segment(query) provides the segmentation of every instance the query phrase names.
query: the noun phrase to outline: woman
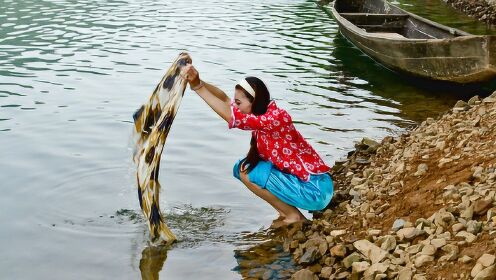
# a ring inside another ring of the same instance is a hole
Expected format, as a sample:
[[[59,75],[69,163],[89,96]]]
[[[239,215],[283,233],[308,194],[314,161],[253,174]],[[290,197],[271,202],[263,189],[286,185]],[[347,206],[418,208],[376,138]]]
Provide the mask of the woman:
[[[200,80],[198,71],[189,63],[183,70],[182,74],[188,81],[192,89],[221,117],[228,123],[229,128],[236,128],[252,131],[251,146],[246,157],[236,163],[233,170],[234,176],[243,182],[248,189],[274,207],[279,212],[279,218],[275,220],[272,226],[275,227],[305,220],[304,216],[296,207],[307,210],[321,210],[327,206],[333,196],[333,184],[329,172],[329,168],[295,128],[289,114],[284,110],[277,107],[275,101],[271,100],[267,87],[260,79],[253,77],[242,79],[235,87],[234,102],[219,88]]]

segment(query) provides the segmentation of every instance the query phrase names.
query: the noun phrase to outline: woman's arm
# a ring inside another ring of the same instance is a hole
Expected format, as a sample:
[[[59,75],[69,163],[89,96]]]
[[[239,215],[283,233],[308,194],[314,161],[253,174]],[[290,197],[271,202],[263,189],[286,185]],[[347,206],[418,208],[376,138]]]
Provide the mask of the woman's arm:
[[[215,86],[207,83],[200,80],[198,72],[191,64],[189,64],[183,68],[183,74],[190,84],[191,88],[194,89],[199,96],[221,117],[227,122],[229,123],[231,116],[231,101],[229,97],[221,90]]]

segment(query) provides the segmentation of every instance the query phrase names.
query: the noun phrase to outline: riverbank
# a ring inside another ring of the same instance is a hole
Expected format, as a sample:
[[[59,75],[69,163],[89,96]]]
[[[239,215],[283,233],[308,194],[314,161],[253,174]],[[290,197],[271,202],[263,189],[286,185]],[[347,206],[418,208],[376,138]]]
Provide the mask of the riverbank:
[[[290,226],[285,233],[284,249],[290,252],[295,262],[304,268],[293,274],[291,279],[496,279],[495,255],[496,239],[496,91],[490,96],[482,100],[477,97],[471,98],[468,102],[460,101],[448,112],[436,119],[429,118],[409,133],[396,137],[386,137],[379,143],[366,138],[356,145],[356,150],[349,153],[348,158],[332,167],[336,187],[336,195],[329,209],[314,215],[314,221]]]
[[[455,8],[465,13],[470,16],[475,18],[481,21],[491,24],[496,24],[496,0],[443,0]]]

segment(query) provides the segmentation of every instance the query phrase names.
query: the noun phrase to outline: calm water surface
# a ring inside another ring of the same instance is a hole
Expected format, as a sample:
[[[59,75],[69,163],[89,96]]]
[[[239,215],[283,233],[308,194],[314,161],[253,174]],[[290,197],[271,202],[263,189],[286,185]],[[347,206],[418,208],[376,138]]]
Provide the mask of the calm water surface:
[[[237,256],[245,249],[265,239],[254,233],[267,227],[275,216],[274,211],[251,194],[231,175],[232,164],[247,151],[250,134],[229,129],[196,94],[187,91],[167,142],[161,166],[162,204],[170,226],[181,240],[166,253],[147,248],[147,230],[140,213],[131,158],[130,138],[132,113],[146,100],[170,63],[182,50],[190,53],[203,79],[213,83],[232,95],[235,82],[246,75],[257,75],[266,82],[274,99],[291,113],[299,129],[330,165],[353,147],[353,142],[367,136],[376,139],[398,133],[430,116],[436,116],[456,102],[458,96],[446,91],[419,89],[373,62],[338,35],[337,26],[313,1],[208,0],[204,1],[54,1],[0,1],[0,179],[2,186],[0,201],[0,279],[137,279],[158,276],[163,279],[241,279]],[[486,28],[461,21],[460,25],[482,32],[491,32]]]

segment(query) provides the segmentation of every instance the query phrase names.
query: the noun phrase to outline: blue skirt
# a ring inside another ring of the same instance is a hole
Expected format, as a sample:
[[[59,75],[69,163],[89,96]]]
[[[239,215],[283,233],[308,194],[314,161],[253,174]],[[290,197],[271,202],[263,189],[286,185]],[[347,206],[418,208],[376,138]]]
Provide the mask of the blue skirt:
[[[269,161],[260,161],[248,174],[248,179],[253,183],[264,189],[268,190],[282,201],[298,208],[312,211],[321,210],[328,205],[333,195],[333,182],[330,175],[327,173],[315,175],[310,175],[310,179],[306,182],[299,179],[297,176],[282,172],[278,169]],[[243,160],[239,160],[233,167],[233,176],[240,180],[240,165]]]

